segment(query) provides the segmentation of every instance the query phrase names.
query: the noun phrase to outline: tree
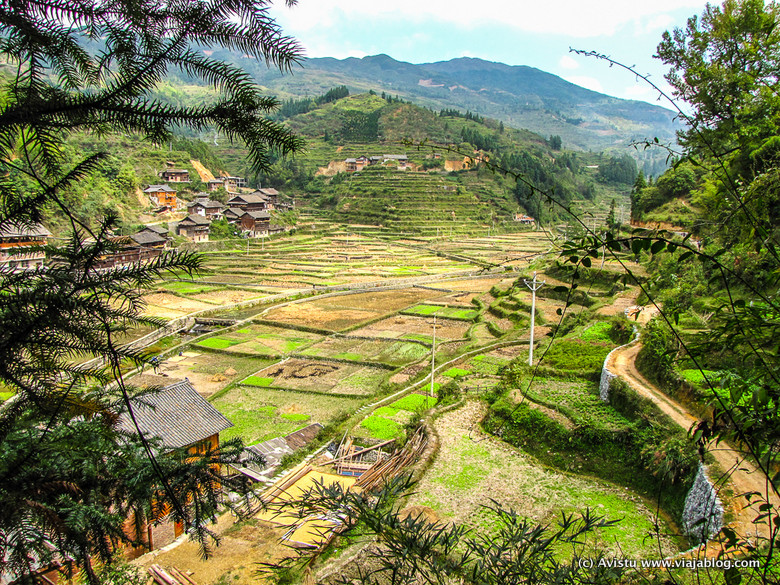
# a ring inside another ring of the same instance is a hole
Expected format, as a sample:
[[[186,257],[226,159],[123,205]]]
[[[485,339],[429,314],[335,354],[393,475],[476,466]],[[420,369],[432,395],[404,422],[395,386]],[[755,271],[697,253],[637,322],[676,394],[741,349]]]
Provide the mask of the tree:
[[[0,82],[0,229],[30,227],[52,209],[71,225],[66,245],[46,248],[50,267],[20,274],[0,269],[0,384],[16,395],[0,407],[0,571],[24,580],[51,559],[71,559],[92,583],[98,579],[92,567],[93,559],[108,561],[116,544],[138,542],[121,528],[129,514],[149,518],[152,504],[169,508],[208,552],[208,521],[216,515],[220,486],[241,489],[240,482],[217,476],[215,465],[235,460],[242,447],[233,441],[201,456],[160,455],[161,445],[150,437],[118,430],[118,413],[132,413],[131,401],[140,391],[126,383],[121,373],[126,365],[143,365],[151,357],[120,344],[121,335],[136,325],[161,325],[159,321],[143,317],[141,290],[166,271],[196,271],[200,262],[196,256],[175,252],[147,264],[107,270],[97,269],[100,257],[118,250],[110,238],[118,220],[113,214],[95,222],[80,221],[68,204],[68,191],[103,165],[107,155],[93,151],[74,164],[64,155],[64,141],[73,131],[134,133],[165,145],[176,128],[210,129],[245,144],[251,164],[258,170],[268,168],[270,154],[299,151],[302,141],[264,116],[278,106],[275,99],[264,96],[245,72],[193,48],[224,46],[286,70],[299,60],[300,49],[267,14],[267,1],[236,0],[228,3],[124,1],[108,5],[99,1],[41,3],[22,1],[0,6],[4,28],[0,48],[6,67]],[[152,99],[151,93],[171,69],[202,79],[214,88],[214,101],[195,107],[170,106]]]
[[[608,213],[606,217],[606,223],[607,227],[611,230],[617,228],[618,223],[616,219],[616,211],[615,213],[616,202],[614,198],[610,201],[610,207]]]

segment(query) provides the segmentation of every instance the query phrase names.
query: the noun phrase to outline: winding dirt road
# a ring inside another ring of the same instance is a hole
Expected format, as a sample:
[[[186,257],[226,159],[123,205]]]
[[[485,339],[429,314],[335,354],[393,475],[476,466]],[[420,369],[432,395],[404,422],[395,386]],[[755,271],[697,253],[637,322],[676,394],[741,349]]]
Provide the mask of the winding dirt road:
[[[763,524],[759,525],[753,522],[758,513],[756,505],[750,506],[743,494],[753,492],[764,494],[770,493],[766,477],[741,453],[723,441],[717,445],[713,442],[710,446],[709,450],[727,476],[726,485],[733,490],[734,497],[727,499],[721,495],[721,500],[733,511],[734,519],[729,525],[742,537],[751,538],[768,535],[768,527]],[[687,431],[698,419],[682,405],[662,392],[642,375],[635,366],[635,359],[642,346],[638,341],[613,352],[607,365],[608,370],[622,378],[640,395],[651,400],[676,423]],[[724,486],[723,478],[711,478],[717,486]],[[774,505],[779,506],[777,497],[770,499]]]

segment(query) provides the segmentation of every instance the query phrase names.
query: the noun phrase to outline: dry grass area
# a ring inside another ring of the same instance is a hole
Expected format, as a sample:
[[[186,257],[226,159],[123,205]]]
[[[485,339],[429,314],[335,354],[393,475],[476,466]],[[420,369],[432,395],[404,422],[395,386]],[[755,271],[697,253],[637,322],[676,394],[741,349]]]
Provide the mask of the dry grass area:
[[[172,294],[162,293],[152,293],[143,297],[146,304],[144,312],[145,316],[157,317],[167,319],[172,319],[180,317],[190,313],[206,309],[214,308],[213,304],[190,299],[185,299]]]
[[[172,356],[161,363],[159,370],[163,375],[175,379],[181,379],[188,377],[198,392],[204,397],[208,397],[224,388],[230,383],[241,379],[255,370],[261,363],[268,363],[251,358],[241,357],[227,357],[223,355],[210,353],[184,352],[182,356]]]
[[[433,464],[416,488],[409,504],[430,508],[443,520],[456,522],[486,533],[495,530],[496,518],[484,508],[492,499],[506,508],[510,507],[533,522],[546,523],[555,520],[562,511],[573,512],[588,507],[611,520],[623,519],[620,523],[590,538],[590,545],[609,554],[650,557],[676,552],[669,538],[662,537],[660,541],[645,538],[653,529],[654,515],[640,498],[621,488],[591,479],[566,474],[542,467],[527,454],[481,431],[479,425],[485,406],[475,402],[469,402],[464,407],[441,416],[433,423],[441,440],[440,449]]]
[[[448,280],[441,283],[441,287],[454,291],[483,292],[487,292],[494,286],[499,286],[499,288],[508,288],[514,282],[515,278],[503,278],[498,277],[494,278],[478,278],[454,280]]]
[[[293,304],[281,307],[268,312],[265,317],[269,320],[296,325],[302,325],[330,331],[340,331],[365,321],[378,317],[381,313],[367,310],[349,309],[335,309],[327,307],[319,306],[314,302]]]
[[[191,298],[202,301],[223,304],[236,303],[265,296],[264,294],[257,292],[233,289],[222,290],[203,293],[192,296]]]
[[[165,552],[155,551],[132,561],[133,565],[146,569],[152,564],[158,564],[164,567],[174,566],[185,572],[191,572],[191,578],[200,585],[228,584],[233,585],[252,585],[274,581],[258,574],[259,562],[277,562],[286,556],[295,554],[292,549],[280,545],[280,541],[285,529],[253,520],[237,525],[233,525],[234,517],[228,513],[220,517],[216,526],[211,527],[221,534],[220,545],[212,550],[212,554],[208,560],[202,560],[198,545],[188,540]]]
[[[353,331],[355,335],[396,339],[409,334],[422,335],[431,337],[433,333],[433,319],[429,318],[403,315],[397,315],[376,322]],[[437,339],[462,339],[472,324],[468,322],[443,319],[438,319],[436,325],[436,333]]]

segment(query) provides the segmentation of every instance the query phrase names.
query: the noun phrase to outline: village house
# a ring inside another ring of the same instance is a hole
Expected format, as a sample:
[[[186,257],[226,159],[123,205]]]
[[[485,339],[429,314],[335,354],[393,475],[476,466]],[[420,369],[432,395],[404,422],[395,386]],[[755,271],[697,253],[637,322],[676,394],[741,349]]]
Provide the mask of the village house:
[[[250,194],[238,194],[228,200],[226,205],[230,208],[237,208],[246,211],[260,211],[274,208],[269,205],[269,198],[262,192],[258,190]]]
[[[210,192],[217,191],[220,187],[225,187],[225,183],[223,179],[219,178],[215,178],[207,181],[207,190]]]
[[[118,247],[113,253],[103,255],[96,261],[95,268],[111,268],[150,261],[160,256],[168,245],[168,238],[149,229],[144,229],[137,233],[127,236],[115,236],[109,239]]]
[[[201,454],[219,447],[220,433],[234,425],[198,393],[190,381],[186,379],[164,386],[161,391],[147,394],[132,401],[133,413],[139,428],[145,437],[162,439],[163,454],[178,449],[186,449],[193,454]],[[161,510],[152,521],[143,520],[140,535],[143,545],[127,553],[132,557],[136,557],[169,544],[183,533],[183,525],[166,518],[170,510]],[[126,432],[136,434],[137,430],[133,421],[127,413],[121,413],[119,419],[119,427]],[[136,525],[129,518],[126,528],[133,531]]]
[[[523,214],[519,213],[515,213],[514,217],[514,221],[524,225],[531,225],[531,226],[535,225],[535,220],[533,217]]]
[[[0,269],[16,271],[30,270],[43,267],[45,259],[45,254],[43,250],[33,250],[33,248],[45,245],[48,238],[52,235],[46,228],[39,224],[30,226],[10,225],[0,229]]]
[[[182,169],[167,169],[159,173],[160,178],[167,182],[189,182],[189,171]]]
[[[347,172],[355,172],[360,171],[369,164],[369,159],[365,156],[361,156],[356,158],[348,158],[345,160]]]
[[[139,234],[147,232],[156,234],[166,239],[167,242],[170,242],[171,238],[169,229],[159,224],[151,224],[149,225],[145,225],[143,229],[139,230]]]
[[[243,215],[247,213],[247,212],[240,208],[234,207],[228,207],[224,212],[224,218],[230,223],[234,224],[238,222]]]
[[[178,223],[177,230],[177,234],[191,239],[195,242],[202,242],[209,241],[210,225],[210,220],[203,216],[195,214],[191,214]]]
[[[260,237],[267,236],[270,232],[270,212],[262,210],[260,211],[249,211],[244,213],[240,218],[238,223],[243,231],[251,237]]]
[[[178,204],[176,191],[167,185],[152,185],[143,191],[149,198],[152,204],[158,208],[165,209],[175,210]]]
[[[236,191],[239,189],[247,187],[247,181],[244,177],[232,176],[225,176],[220,178],[224,181],[225,188],[229,191]]]
[[[406,154],[401,155],[383,154],[383,163],[390,161],[396,162],[398,169],[407,169],[408,158]]]
[[[210,199],[206,193],[200,193],[195,196],[193,201],[187,205],[188,214],[195,214],[203,216],[211,220],[221,219],[225,208],[225,206],[219,202]]]

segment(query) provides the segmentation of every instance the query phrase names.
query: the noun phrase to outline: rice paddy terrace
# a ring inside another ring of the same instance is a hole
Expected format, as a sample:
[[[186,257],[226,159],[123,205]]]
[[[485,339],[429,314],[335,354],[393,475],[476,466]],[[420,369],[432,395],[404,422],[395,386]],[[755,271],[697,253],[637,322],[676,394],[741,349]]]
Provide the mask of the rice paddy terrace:
[[[475,172],[452,174],[436,172],[421,172],[369,166],[359,172],[334,178],[325,190],[326,199],[319,197],[316,205],[307,204],[314,196],[303,197],[302,202],[304,211],[317,218],[327,218],[333,221],[380,226],[395,234],[415,234],[429,237],[436,236],[484,233],[495,224],[501,224],[504,230],[512,228],[512,216],[520,209],[509,188],[495,176],[488,173],[481,175]]]
[[[167,318],[205,307],[215,316],[237,320],[236,324],[197,337],[161,357],[161,373],[171,379],[187,377],[234,425],[224,437],[240,436],[248,445],[281,437],[316,422],[324,426],[325,443],[347,433],[356,444],[367,446],[405,437],[408,423],[435,405],[446,388],[457,388],[466,405],[435,418],[432,423],[441,442],[438,454],[411,504],[437,519],[457,521],[484,533],[495,529],[495,519],[481,508],[491,497],[537,521],[550,521],[558,514],[591,506],[611,519],[631,519],[588,545],[651,555],[672,553],[676,545],[671,538],[645,543],[641,536],[652,531],[655,519],[644,499],[628,489],[595,479],[583,461],[573,460],[559,472],[544,466],[522,450],[478,430],[484,407],[478,399],[502,383],[507,366],[527,359],[531,293],[517,277],[529,270],[529,262],[548,250],[549,242],[543,234],[528,233],[431,239],[391,236],[358,226],[340,226],[237,248],[207,252],[204,271],[193,281],[165,281],[151,295],[150,313],[162,315],[159,294],[172,301]],[[615,345],[606,334],[605,324],[576,328],[548,350],[548,363],[531,392],[511,394],[507,400],[525,403],[567,429],[594,428],[606,433],[624,433],[631,423],[598,400],[597,376],[605,354]],[[254,566],[245,560],[238,564],[231,544],[205,564],[182,547],[155,559],[193,571],[197,583],[212,583],[228,574],[231,583],[255,583]],[[535,339],[540,353],[551,343],[545,335],[558,323],[563,301],[541,293],[537,300]],[[593,282],[582,299],[595,314],[609,315],[626,301],[606,284]],[[259,546],[278,556],[280,549],[259,544],[280,535],[259,516],[239,531],[256,534],[254,540],[235,544],[253,550]],[[279,293],[310,294],[323,294],[278,300]],[[554,272],[540,275],[549,285],[557,283]],[[434,334],[436,342],[433,381],[430,374]],[[502,264],[497,273],[484,271],[485,264]],[[569,310],[579,313],[587,308],[575,303]]]

